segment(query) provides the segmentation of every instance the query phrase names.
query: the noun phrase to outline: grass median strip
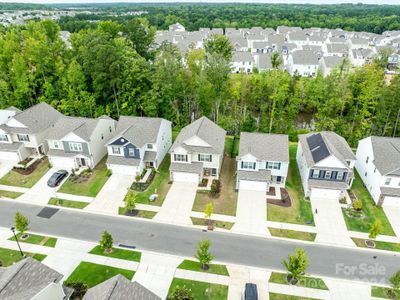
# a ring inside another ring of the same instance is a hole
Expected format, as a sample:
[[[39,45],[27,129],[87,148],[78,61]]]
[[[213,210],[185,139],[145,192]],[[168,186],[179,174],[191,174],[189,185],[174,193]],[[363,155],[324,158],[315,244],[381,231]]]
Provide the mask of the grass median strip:
[[[96,264],[88,262],[81,262],[78,266],[72,273],[66,281],[69,282],[82,282],[88,285],[89,288],[101,283],[115,276],[116,275],[120,274],[124,276],[128,279],[131,280],[136,272],[130,270],[112,267],[104,265]]]
[[[299,231],[285,229],[281,229],[268,227],[269,232],[270,230],[271,235],[275,237],[279,237],[293,239],[308,241],[314,241],[316,237],[316,233],[303,232]]]
[[[306,288],[310,288],[324,290],[328,290],[328,288],[322,279],[314,277],[302,276],[301,278],[296,285],[297,286]],[[269,282],[272,283],[282,284],[289,285],[288,281],[287,280],[287,274],[285,273],[272,272]]]
[[[22,195],[23,193],[16,192],[10,191],[8,191],[0,190],[0,198],[2,197],[6,198],[15,199]]]
[[[203,270],[200,263],[196,261],[188,260],[184,260],[178,267],[178,269],[182,269],[200,272],[215,274],[220,275],[229,276],[229,273],[226,266],[224,265],[214,264],[210,264],[208,269],[207,270]]]
[[[18,233],[17,236],[18,241],[25,243],[34,244],[43,246],[52,247],[54,248],[57,242],[57,238],[52,237],[44,236],[33,234],[29,234],[29,237],[26,239],[21,239],[22,234]],[[13,236],[8,239],[8,240],[13,241],[15,241],[15,237]]]
[[[48,203],[49,205],[53,205],[58,206],[71,208],[82,209],[89,205],[89,203],[87,202],[83,202],[68,200],[56,198],[51,198]]]
[[[372,249],[374,249],[391,251],[398,252],[400,252],[400,243],[395,243],[379,241],[374,241],[375,244],[375,248]],[[365,239],[356,238],[352,238],[352,239],[355,243],[358,246],[356,247],[368,248],[365,244]]]
[[[11,265],[23,259],[19,251],[5,248],[0,248],[0,262],[2,263],[2,267],[6,267]],[[30,256],[39,261],[43,261],[46,257],[46,255],[42,254],[38,254],[26,252],[24,252],[25,255]]]
[[[283,294],[273,293],[269,293],[269,299],[272,300],[318,300],[314,298],[310,298],[297,296]]]
[[[210,300],[226,300],[228,296],[228,286],[190,280],[174,278],[172,282],[168,294],[170,297],[174,291],[178,286],[181,287],[185,286],[186,288],[190,289],[195,299]]]
[[[389,288],[384,287],[372,286],[371,289],[371,296],[373,297],[387,299],[393,299],[393,298],[390,293],[391,293],[391,289]],[[393,292],[397,294],[397,299],[400,299],[400,292]]]
[[[142,218],[151,219],[157,214],[157,212],[144,210],[135,210],[136,215],[131,215],[127,214],[126,208],[122,207],[120,207],[119,210],[119,215],[126,215],[134,217]]]
[[[111,253],[104,253],[104,249],[99,246],[95,246],[89,253],[92,254],[104,256],[109,257],[126,260],[138,262],[140,262],[141,256],[141,252],[123,249],[113,247]]]
[[[213,220],[215,227],[229,230],[233,227],[234,223],[230,222],[220,221],[214,221]],[[201,218],[191,217],[191,218],[193,225],[207,226],[207,219]]]

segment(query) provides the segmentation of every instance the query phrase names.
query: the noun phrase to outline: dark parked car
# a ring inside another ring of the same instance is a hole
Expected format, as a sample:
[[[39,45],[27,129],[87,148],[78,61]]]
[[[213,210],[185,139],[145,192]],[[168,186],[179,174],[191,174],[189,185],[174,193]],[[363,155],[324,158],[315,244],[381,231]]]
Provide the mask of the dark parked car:
[[[47,183],[48,186],[51,187],[55,187],[59,185],[62,181],[62,180],[68,176],[68,172],[65,170],[60,170],[56,172],[49,178],[49,179]]]
[[[258,296],[257,285],[252,283],[246,283],[243,298],[245,300],[258,300]]]

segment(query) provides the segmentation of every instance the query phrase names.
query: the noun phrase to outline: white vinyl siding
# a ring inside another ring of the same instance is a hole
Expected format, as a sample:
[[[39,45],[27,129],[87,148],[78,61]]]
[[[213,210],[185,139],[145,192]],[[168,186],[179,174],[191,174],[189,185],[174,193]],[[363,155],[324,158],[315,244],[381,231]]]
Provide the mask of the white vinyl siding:
[[[70,150],[76,152],[80,152],[84,149],[82,149],[82,145],[80,143],[76,143],[70,142],[69,145]]]
[[[242,169],[246,169],[255,170],[256,164],[255,162],[250,162],[242,161],[241,163],[241,167]]]

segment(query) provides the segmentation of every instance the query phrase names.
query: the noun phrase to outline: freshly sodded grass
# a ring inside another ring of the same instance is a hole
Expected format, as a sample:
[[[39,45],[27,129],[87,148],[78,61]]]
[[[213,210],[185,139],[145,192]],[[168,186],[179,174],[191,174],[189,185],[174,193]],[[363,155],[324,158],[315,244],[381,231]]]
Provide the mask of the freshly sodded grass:
[[[390,289],[390,288],[374,286],[372,286],[371,289],[371,296],[374,297],[387,299],[391,299],[389,295]],[[397,293],[397,296],[399,300],[400,298],[400,293]]]
[[[88,262],[81,262],[78,266],[69,277],[66,282],[82,282],[88,285],[89,288],[101,283],[115,276],[116,275],[120,274],[124,276],[130,280],[133,278],[135,272],[130,270],[123,269],[111,267],[103,265],[96,264]]]
[[[389,251],[400,252],[400,243],[394,243],[379,241],[374,241],[374,242],[376,246],[374,249],[381,250],[385,250]],[[365,244],[365,239],[356,238],[352,238],[352,239],[355,243],[358,246],[356,247],[368,248]]]
[[[86,206],[90,204],[88,202],[84,202],[68,200],[56,198],[51,198],[48,203],[49,205],[53,205],[58,206],[71,208],[82,209],[86,207]]]
[[[57,240],[57,238],[50,237],[33,234],[30,234],[29,232],[29,236],[26,240],[22,240],[21,238],[22,234],[20,232],[17,236],[18,241],[25,243],[40,245],[54,248],[56,244]],[[15,237],[13,236],[8,239],[8,240],[13,241],[15,241]]]
[[[328,288],[322,279],[318,278],[312,277],[303,276],[299,281],[296,286],[300,286],[301,287],[319,289],[324,290],[328,290]],[[272,272],[269,282],[273,283],[284,284],[288,285],[289,284],[287,280],[287,274],[284,273]]]
[[[181,287],[185,286],[187,288],[191,290],[194,297],[194,299],[208,300],[226,300],[228,296],[228,286],[216,284],[212,284],[208,283],[184,279],[174,278],[170,287],[168,294],[170,297],[177,286]]]
[[[92,173],[86,182],[84,181],[79,183],[75,182],[69,177],[64,183],[58,191],[58,192],[63,193],[92,197],[96,197],[96,196],[100,191],[108,179],[109,178],[105,162],[107,161],[104,158],[92,171]]]
[[[3,268],[11,265],[14,263],[19,261],[23,259],[19,251],[5,248],[0,248],[0,260],[2,264]],[[24,252],[24,254],[30,256],[39,261],[43,261],[46,256],[47,255],[40,254],[36,254],[32,253]]]
[[[138,213],[134,216],[132,217],[137,217],[142,218],[151,219],[158,213],[153,211],[140,210],[136,210],[137,212]],[[119,215],[126,215],[126,208],[122,207],[119,207]]]
[[[170,160],[170,156],[166,155],[155,176],[155,177],[150,185],[145,191],[141,192],[135,192],[136,196],[136,201],[137,203],[153,205],[158,206],[162,205],[168,192],[170,188],[169,179],[170,174],[169,172]],[[155,201],[149,201],[150,195],[157,193],[159,195]]]
[[[184,260],[178,267],[178,269],[182,269],[200,272],[215,274],[220,275],[229,276],[229,273],[225,265],[211,264],[209,265],[209,269],[205,270],[202,269],[200,263],[196,261],[188,260]]]
[[[382,224],[382,235],[396,236],[391,225],[385,214],[384,210],[380,207],[376,206],[373,200],[368,191],[364,186],[359,174],[356,172],[352,187],[352,190],[359,200],[361,199],[363,206],[362,211],[364,215],[364,218],[353,218],[348,216],[343,209],[343,214],[346,225],[348,230],[368,233],[371,226],[376,220],[380,220]]]
[[[302,240],[307,241],[314,241],[316,237],[315,233],[304,232],[292,230],[282,229],[280,229],[268,227],[269,230],[272,236],[285,238]]]
[[[141,252],[123,249],[113,247],[111,253],[104,253],[104,250],[99,245],[95,247],[88,253],[98,255],[115,258],[132,261],[139,262],[140,262],[141,256]]]
[[[231,222],[219,221],[214,221],[214,225],[218,228],[230,230],[233,226],[235,224]],[[193,225],[208,226],[206,225],[207,219],[191,217],[191,218]]]
[[[318,300],[313,298],[308,298],[304,297],[296,296],[281,294],[273,293],[269,293],[269,299],[272,300]]]
[[[47,158],[40,160],[35,169],[31,174],[27,175],[23,175],[19,173],[14,170],[12,170],[0,179],[0,184],[5,185],[15,186],[27,188],[31,188],[46,174],[50,167]]]
[[[229,156],[225,156],[223,162],[220,176],[221,186],[221,190],[220,194],[216,197],[211,197],[208,192],[197,192],[192,210],[200,212],[204,212],[206,206],[209,202],[213,202],[214,213],[219,214],[235,216],[236,214],[238,193],[235,189],[236,181],[235,177],[236,163],[236,159]]]
[[[15,199],[22,195],[23,193],[8,191],[0,190],[0,198],[6,198]]]
[[[307,225],[314,225],[313,214],[310,202],[305,200],[300,176],[297,165],[296,159],[297,143],[289,143],[289,149],[290,159],[288,176],[286,183],[286,188],[292,201],[292,207],[283,207],[271,204],[267,204],[267,220],[271,221]]]

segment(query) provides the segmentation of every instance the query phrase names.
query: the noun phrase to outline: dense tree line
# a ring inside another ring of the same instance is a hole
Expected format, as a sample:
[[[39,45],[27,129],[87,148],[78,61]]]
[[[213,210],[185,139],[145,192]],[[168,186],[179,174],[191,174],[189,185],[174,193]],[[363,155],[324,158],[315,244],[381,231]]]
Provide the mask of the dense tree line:
[[[231,45],[224,36],[212,36],[205,42],[205,50],[195,49],[187,52],[184,61],[180,51],[172,44],[165,43],[156,51],[150,47],[156,30],[144,19],[136,18],[122,24],[110,21],[99,22],[96,28],[82,30],[71,35],[72,48],[68,50],[60,38],[58,25],[51,21],[31,22],[23,26],[16,26],[0,30],[0,108],[12,105],[24,109],[40,101],[45,101],[67,115],[94,117],[106,114],[116,117],[121,115],[158,116],[171,120],[176,127],[183,127],[195,118],[205,115],[214,120],[232,134],[238,134],[241,130],[280,133],[288,133],[294,140],[299,129],[296,125],[300,115],[307,114],[314,118],[316,130],[333,130],[345,136],[354,146],[357,140],[370,134],[391,136],[400,132],[399,116],[400,108],[400,78],[398,74],[389,84],[384,81],[384,69],[380,60],[352,71],[344,64],[328,77],[304,78],[292,77],[286,72],[278,69],[250,75],[230,73]]]

